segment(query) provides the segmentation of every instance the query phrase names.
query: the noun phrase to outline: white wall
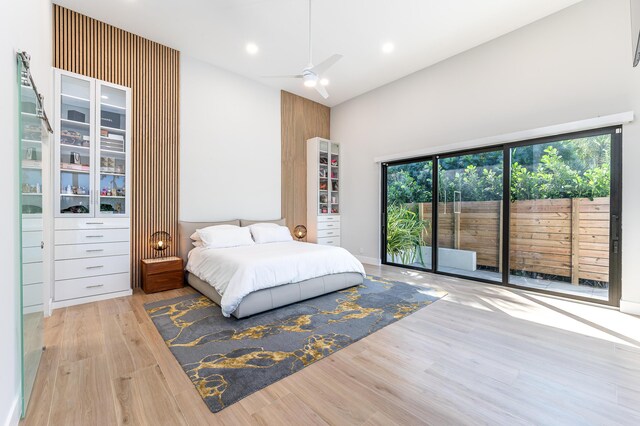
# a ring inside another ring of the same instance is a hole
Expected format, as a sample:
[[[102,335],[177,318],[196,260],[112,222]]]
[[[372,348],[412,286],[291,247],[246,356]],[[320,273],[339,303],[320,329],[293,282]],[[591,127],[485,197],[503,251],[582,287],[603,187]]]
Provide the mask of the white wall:
[[[631,68],[629,0],[586,0],[581,3],[507,35],[333,108],[331,116],[331,139],[341,143],[343,158],[342,240],[345,247],[354,253],[379,259],[379,165],[373,162],[374,157],[417,150],[632,110],[640,115],[640,69]],[[640,255],[638,244],[640,240],[640,202],[635,185],[640,179],[640,122],[624,126],[623,255],[623,300],[640,303],[640,279],[635,263]]]
[[[1,193],[5,195],[0,213],[0,221],[3,225],[0,237],[0,269],[2,273],[0,305],[0,327],[2,339],[2,350],[0,350],[0,424],[9,424],[21,408],[16,405],[20,392],[20,365],[19,250],[18,220],[19,202],[17,193],[19,173],[17,162],[18,156],[18,147],[16,61],[16,49],[26,50],[32,57],[32,72],[40,90],[44,95],[47,102],[47,112],[51,117],[52,73],[51,69],[52,59],[52,14],[50,0],[22,0],[20,1],[4,2],[0,19],[0,92],[2,96],[0,103],[0,150],[3,154],[3,167],[0,167],[0,183]]]
[[[256,219],[281,218],[281,177],[280,92],[274,89],[187,56],[180,55],[180,219],[192,221],[207,220],[222,220],[239,218]]]

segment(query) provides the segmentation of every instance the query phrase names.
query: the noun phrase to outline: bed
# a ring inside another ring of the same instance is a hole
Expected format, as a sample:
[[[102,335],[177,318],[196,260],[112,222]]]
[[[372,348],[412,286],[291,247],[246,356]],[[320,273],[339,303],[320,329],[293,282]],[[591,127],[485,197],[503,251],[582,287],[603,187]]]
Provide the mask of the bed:
[[[218,249],[204,249],[194,247],[190,236],[195,230],[214,225],[225,225],[247,226],[259,222],[266,222],[284,225],[284,219],[279,220],[263,221],[236,220],[221,222],[179,222],[180,242],[180,254],[184,260],[186,279],[191,286],[220,306],[224,316],[232,316],[239,319],[300,301],[361,284],[364,277],[364,269],[361,263],[347,251],[339,247],[325,246],[298,242],[257,244],[253,246]]]

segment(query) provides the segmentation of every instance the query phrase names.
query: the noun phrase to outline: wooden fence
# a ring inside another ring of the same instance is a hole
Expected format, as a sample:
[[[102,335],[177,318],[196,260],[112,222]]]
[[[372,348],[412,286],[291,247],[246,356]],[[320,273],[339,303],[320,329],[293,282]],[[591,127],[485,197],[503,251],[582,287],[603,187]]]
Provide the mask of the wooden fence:
[[[510,269],[567,277],[576,285],[582,279],[609,282],[609,215],[610,201],[607,197],[590,200],[585,198],[517,201],[511,203],[510,258]],[[453,203],[440,203],[438,231],[441,247],[475,251],[478,265],[501,269],[502,259],[502,201],[484,201],[480,202],[462,202],[455,206],[461,213],[455,213]],[[419,211],[422,218],[431,221],[431,203],[420,204]],[[431,234],[430,230],[424,234],[427,245],[431,245]]]

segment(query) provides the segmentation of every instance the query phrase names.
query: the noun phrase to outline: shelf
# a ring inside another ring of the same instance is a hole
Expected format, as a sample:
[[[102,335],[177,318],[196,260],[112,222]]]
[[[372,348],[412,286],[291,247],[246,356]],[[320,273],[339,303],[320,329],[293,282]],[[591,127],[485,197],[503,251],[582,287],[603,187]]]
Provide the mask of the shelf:
[[[21,111],[21,115],[33,118],[39,119],[38,115],[34,113],[22,112]]]
[[[61,148],[70,148],[82,150],[90,150],[90,147],[80,146],[76,145],[64,144],[66,143],[61,143],[59,144]]]
[[[80,170],[70,169],[62,168],[61,166],[60,170],[61,174],[62,172],[75,173],[86,174],[90,174],[90,171]]]
[[[100,198],[108,198],[123,199],[127,197],[123,196],[114,196],[100,195]]]
[[[117,154],[124,155],[127,153],[123,151],[115,151],[103,149],[100,149],[100,153],[103,154],[101,153]]]
[[[64,124],[70,126],[75,126],[85,128],[90,127],[90,123],[80,122],[78,121],[61,118],[60,120],[62,124]]]
[[[83,101],[88,103],[91,101],[88,99],[84,98],[67,94],[61,93],[61,97],[68,98],[76,100]]]
[[[41,193],[23,193],[20,195],[25,196],[43,196],[43,194]]]
[[[110,131],[122,133],[126,133],[126,130],[124,129],[114,128],[105,126],[101,126],[101,129]]]
[[[101,107],[104,107],[116,109],[126,111],[126,107],[122,107],[120,106],[107,103],[102,102],[100,103]]]
[[[126,174],[122,173],[108,172],[100,171],[100,173],[101,175],[116,176],[126,177]]]
[[[91,195],[71,194],[66,194],[62,193],[61,192],[60,197],[74,197],[85,198],[89,198],[90,196]]]
[[[33,140],[27,139],[22,139],[23,144],[24,143],[37,144],[42,144],[42,141]]]

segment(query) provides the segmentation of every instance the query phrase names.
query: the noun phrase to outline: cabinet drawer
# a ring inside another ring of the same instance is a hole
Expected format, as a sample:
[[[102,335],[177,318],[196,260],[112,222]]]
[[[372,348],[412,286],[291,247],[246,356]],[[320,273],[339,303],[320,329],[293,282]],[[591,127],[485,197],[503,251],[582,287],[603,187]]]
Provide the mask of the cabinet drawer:
[[[340,220],[340,216],[338,215],[331,215],[333,216],[328,215],[324,215],[322,216],[318,216],[317,219],[318,222],[339,222]]]
[[[23,285],[28,285],[33,284],[40,283],[44,282],[44,267],[43,262],[34,262],[36,263],[23,264]]]
[[[326,237],[339,237],[340,235],[340,229],[338,228],[336,229],[330,229],[318,230],[317,235],[319,238]]]
[[[27,218],[23,217],[22,222],[22,227],[23,231],[42,231],[43,229],[43,219]]]
[[[62,230],[87,229],[101,229],[124,228],[130,228],[130,218],[57,218],[55,221],[55,230]]]
[[[129,255],[130,251],[130,242],[117,242],[115,243],[100,243],[92,244],[70,245],[59,245],[55,246],[55,260],[60,260],[86,258],[122,255]]]
[[[40,248],[41,244],[43,240],[43,231],[26,231],[22,233],[22,248],[29,247],[36,247]]]
[[[317,244],[322,245],[340,246],[340,237],[338,236],[336,237],[326,237],[318,238],[317,240]]]
[[[43,248],[42,250],[39,245],[38,247],[28,247],[22,249],[22,260],[23,264],[27,264],[39,262],[43,262]]]
[[[320,222],[317,224],[318,228],[318,230],[333,229],[339,229],[340,227],[340,223],[339,221],[337,222]]]
[[[94,230],[59,230],[55,231],[55,245],[76,244],[83,244],[109,242],[128,242],[130,238],[130,229],[98,229]]]
[[[54,285],[54,296],[56,301],[59,301],[97,295],[128,290],[130,289],[130,278],[129,273],[123,273],[121,274],[107,275],[94,277],[56,281]]]
[[[102,257],[83,259],[59,260],[55,261],[55,280],[63,280],[102,275],[111,274],[115,274],[129,272],[130,264],[129,255],[120,256]]]
[[[177,271],[167,272],[159,274],[145,275],[143,277],[143,291],[146,293],[152,293],[180,288],[184,286],[184,273],[181,269]]]

